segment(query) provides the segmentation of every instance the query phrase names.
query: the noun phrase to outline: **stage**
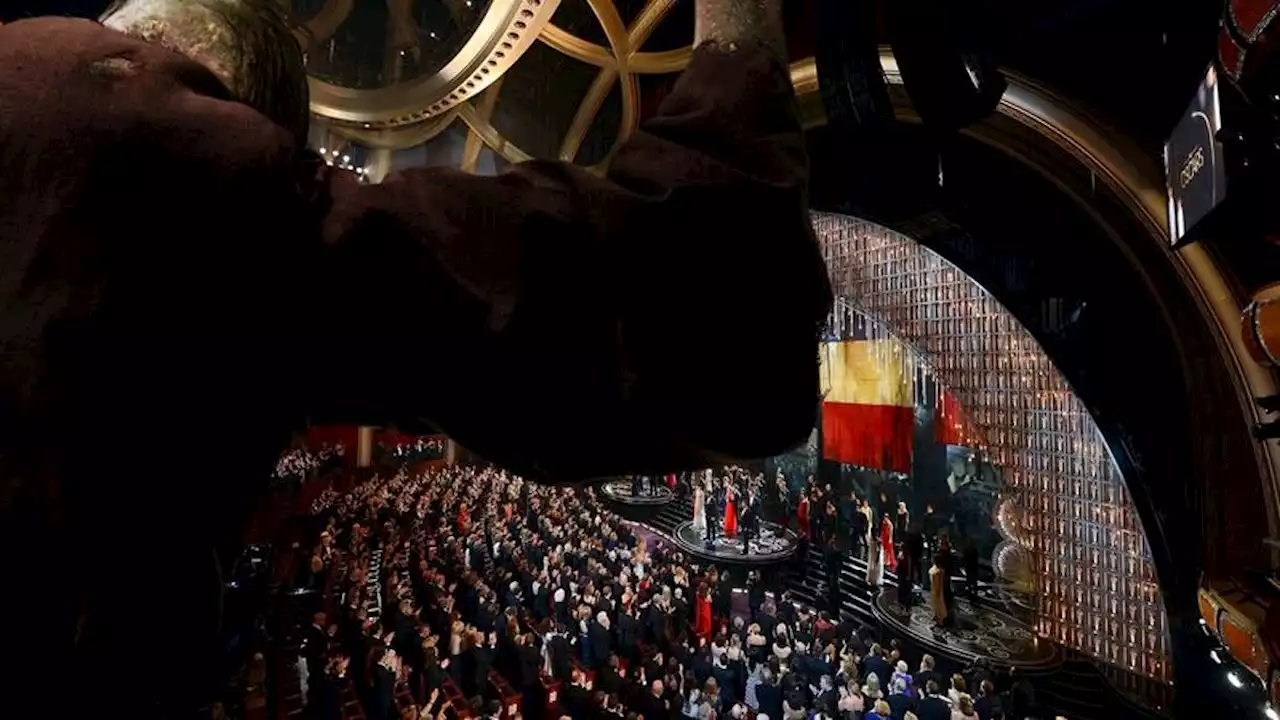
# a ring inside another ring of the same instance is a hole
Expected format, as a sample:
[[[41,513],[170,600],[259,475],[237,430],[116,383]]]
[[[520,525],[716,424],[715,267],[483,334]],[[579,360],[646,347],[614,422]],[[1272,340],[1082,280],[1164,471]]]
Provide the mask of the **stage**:
[[[675,500],[675,495],[667,485],[656,478],[645,486],[640,494],[633,494],[633,486],[630,478],[607,481],[594,489],[596,496],[614,513],[627,521],[648,523],[661,511]]]
[[[985,604],[975,604],[959,596],[955,598],[953,608],[955,622],[951,627],[935,628],[933,621],[933,612],[926,598],[906,609],[899,601],[896,588],[884,588],[873,600],[873,610],[886,628],[905,635],[931,653],[947,656],[966,662],[981,656],[996,666],[1014,666],[1024,668],[1043,668],[1055,666],[1061,662],[1061,652],[1055,643],[1037,637],[1024,622]]]
[[[799,538],[793,531],[770,522],[761,522],[758,535],[751,538],[749,551],[744,554],[742,537],[729,538],[719,535],[708,545],[704,529],[695,528],[692,521],[685,521],[676,528],[672,538],[678,547],[686,554],[719,564],[743,566],[766,566],[786,562],[795,555],[799,547]]]
[[[633,486],[631,480],[627,479],[611,480],[599,486],[599,493],[604,499],[624,505],[641,506],[661,506],[670,503],[674,498],[674,493],[666,484],[656,479],[646,486],[647,492],[642,491],[639,495],[633,493]]]

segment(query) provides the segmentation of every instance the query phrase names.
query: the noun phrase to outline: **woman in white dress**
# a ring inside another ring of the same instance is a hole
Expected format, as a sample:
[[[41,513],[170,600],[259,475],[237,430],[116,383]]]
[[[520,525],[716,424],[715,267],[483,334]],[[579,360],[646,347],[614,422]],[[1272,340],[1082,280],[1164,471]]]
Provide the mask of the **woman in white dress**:
[[[874,589],[879,588],[883,581],[883,568],[881,548],[879,542],[870,542],[867,546],[867,567],[866,582]]]

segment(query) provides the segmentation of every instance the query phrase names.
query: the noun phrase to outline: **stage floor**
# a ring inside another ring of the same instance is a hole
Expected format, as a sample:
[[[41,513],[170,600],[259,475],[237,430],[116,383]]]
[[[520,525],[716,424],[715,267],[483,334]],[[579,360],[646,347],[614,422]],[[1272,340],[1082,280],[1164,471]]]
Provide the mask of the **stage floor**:
[[[874,598],[873,607],[877,616],[888,628],[902,633],[931,652],[967,661],[984,656],[992,665],[1034,668],[1051,667],[1061,662],[1061,652],[1056,643],[1037,637],[1028,625],[1012,616],[988,606],[976,605],[957,595],[954,606],[955,625],[944,628],[934,628],[932,609],[926,600],[906,608],[899,602],[896,588],[885,588]]]
[[[685,521],[676,528],[673,539],[680,549],[686,553],[715,563],[750,566],[766,566],[784,562],[792,558],[799,548],[799,537],[791,530],[769,522],[761,522],[759,535],[751,538],[749,551],[744,554],[742,537],[728,538],[718,534],[709,546],[705,538],[705,530],[694,527],[692,521]]]
[[[659,506],[669,504],[674,498],[674,494],[667,485],[655,481],[651,487],[651,494],[642,493],[638,496],[632,493],[632,483],[628,480],[614,480],[602,484],[599,488],[599,492],[602,497],[610,501],[625,505],[642,506]]]

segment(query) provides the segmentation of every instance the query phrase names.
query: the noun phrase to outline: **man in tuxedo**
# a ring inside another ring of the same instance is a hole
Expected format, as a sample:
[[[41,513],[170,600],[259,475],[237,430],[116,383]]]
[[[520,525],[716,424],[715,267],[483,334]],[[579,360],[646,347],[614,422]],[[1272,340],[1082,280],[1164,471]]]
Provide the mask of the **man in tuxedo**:
[[[930,680],[926,683],[924,695],[917,701],[915,712],[919,720],[950,720],[952,716],[951,706],[947,698],[941,694],[939,685],[936,681]]]
[[[750,551],[751,537],[758,537],[760,504],[754,486],[748,490],[744,503],[739,511],[742,539],[742,554],[747,555]]]
[[[564,703],[573,718],[587,718],[593,716],[592,691],[583,672],[574,669],[571,683],[562,689]]]
[[[554,632],[549,635],[547,640],[551,675],[558,680],[565,682],[570,680],[573,667],[572,657],[573,652],[568,639],[567,628],[558,623]]]

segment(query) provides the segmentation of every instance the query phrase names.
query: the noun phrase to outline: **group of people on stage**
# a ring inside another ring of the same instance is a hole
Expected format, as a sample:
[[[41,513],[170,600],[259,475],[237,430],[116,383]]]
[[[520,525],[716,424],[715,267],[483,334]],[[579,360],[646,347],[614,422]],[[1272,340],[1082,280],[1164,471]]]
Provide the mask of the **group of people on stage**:
[[[882,586],[885,570],[895,573],[898,579],[899,599],[905,606],[914,603],[916,586],[928,589],[937,625],[949,625],[954,619],[954,595],[951,579],[959,576],[962,567],[967,593],[976,595],[980,556],[971,537],[963,536],[959,561],[950,539],[951,520],[938,514],[932,505],[926,504],[920,518],[913,518],[906,502],[897,502],[895,507],[884,497],[880,497],[882,507],[893,507],[881,513],[878,521],[871,503],[852,489],[842,497],[833,491],[830,485],[819,485],[810,477],[799,493],[794,514],[798,533],[804,541],[822,548],[837,548],[841,546],[867,562],[866,582],[874,588]]]
[[[693,527],[702,535],[709,547],[720,537],[740,541],[742,554],[749,554],[752,537],[759,537],[762,507],[761,497],[764,481],[762,474],[752,475],[744,469],[736,466],[727,466],[720,470],[706,469],[692,474],[689,479],[693,495]]]
[[[635,475],[629,477],[631,497],[655,497],[663,493],[661,488],[665,487],[669,491],[674,492],[677,482],[677,476],[673,474],[669,474],[659,477]]]

